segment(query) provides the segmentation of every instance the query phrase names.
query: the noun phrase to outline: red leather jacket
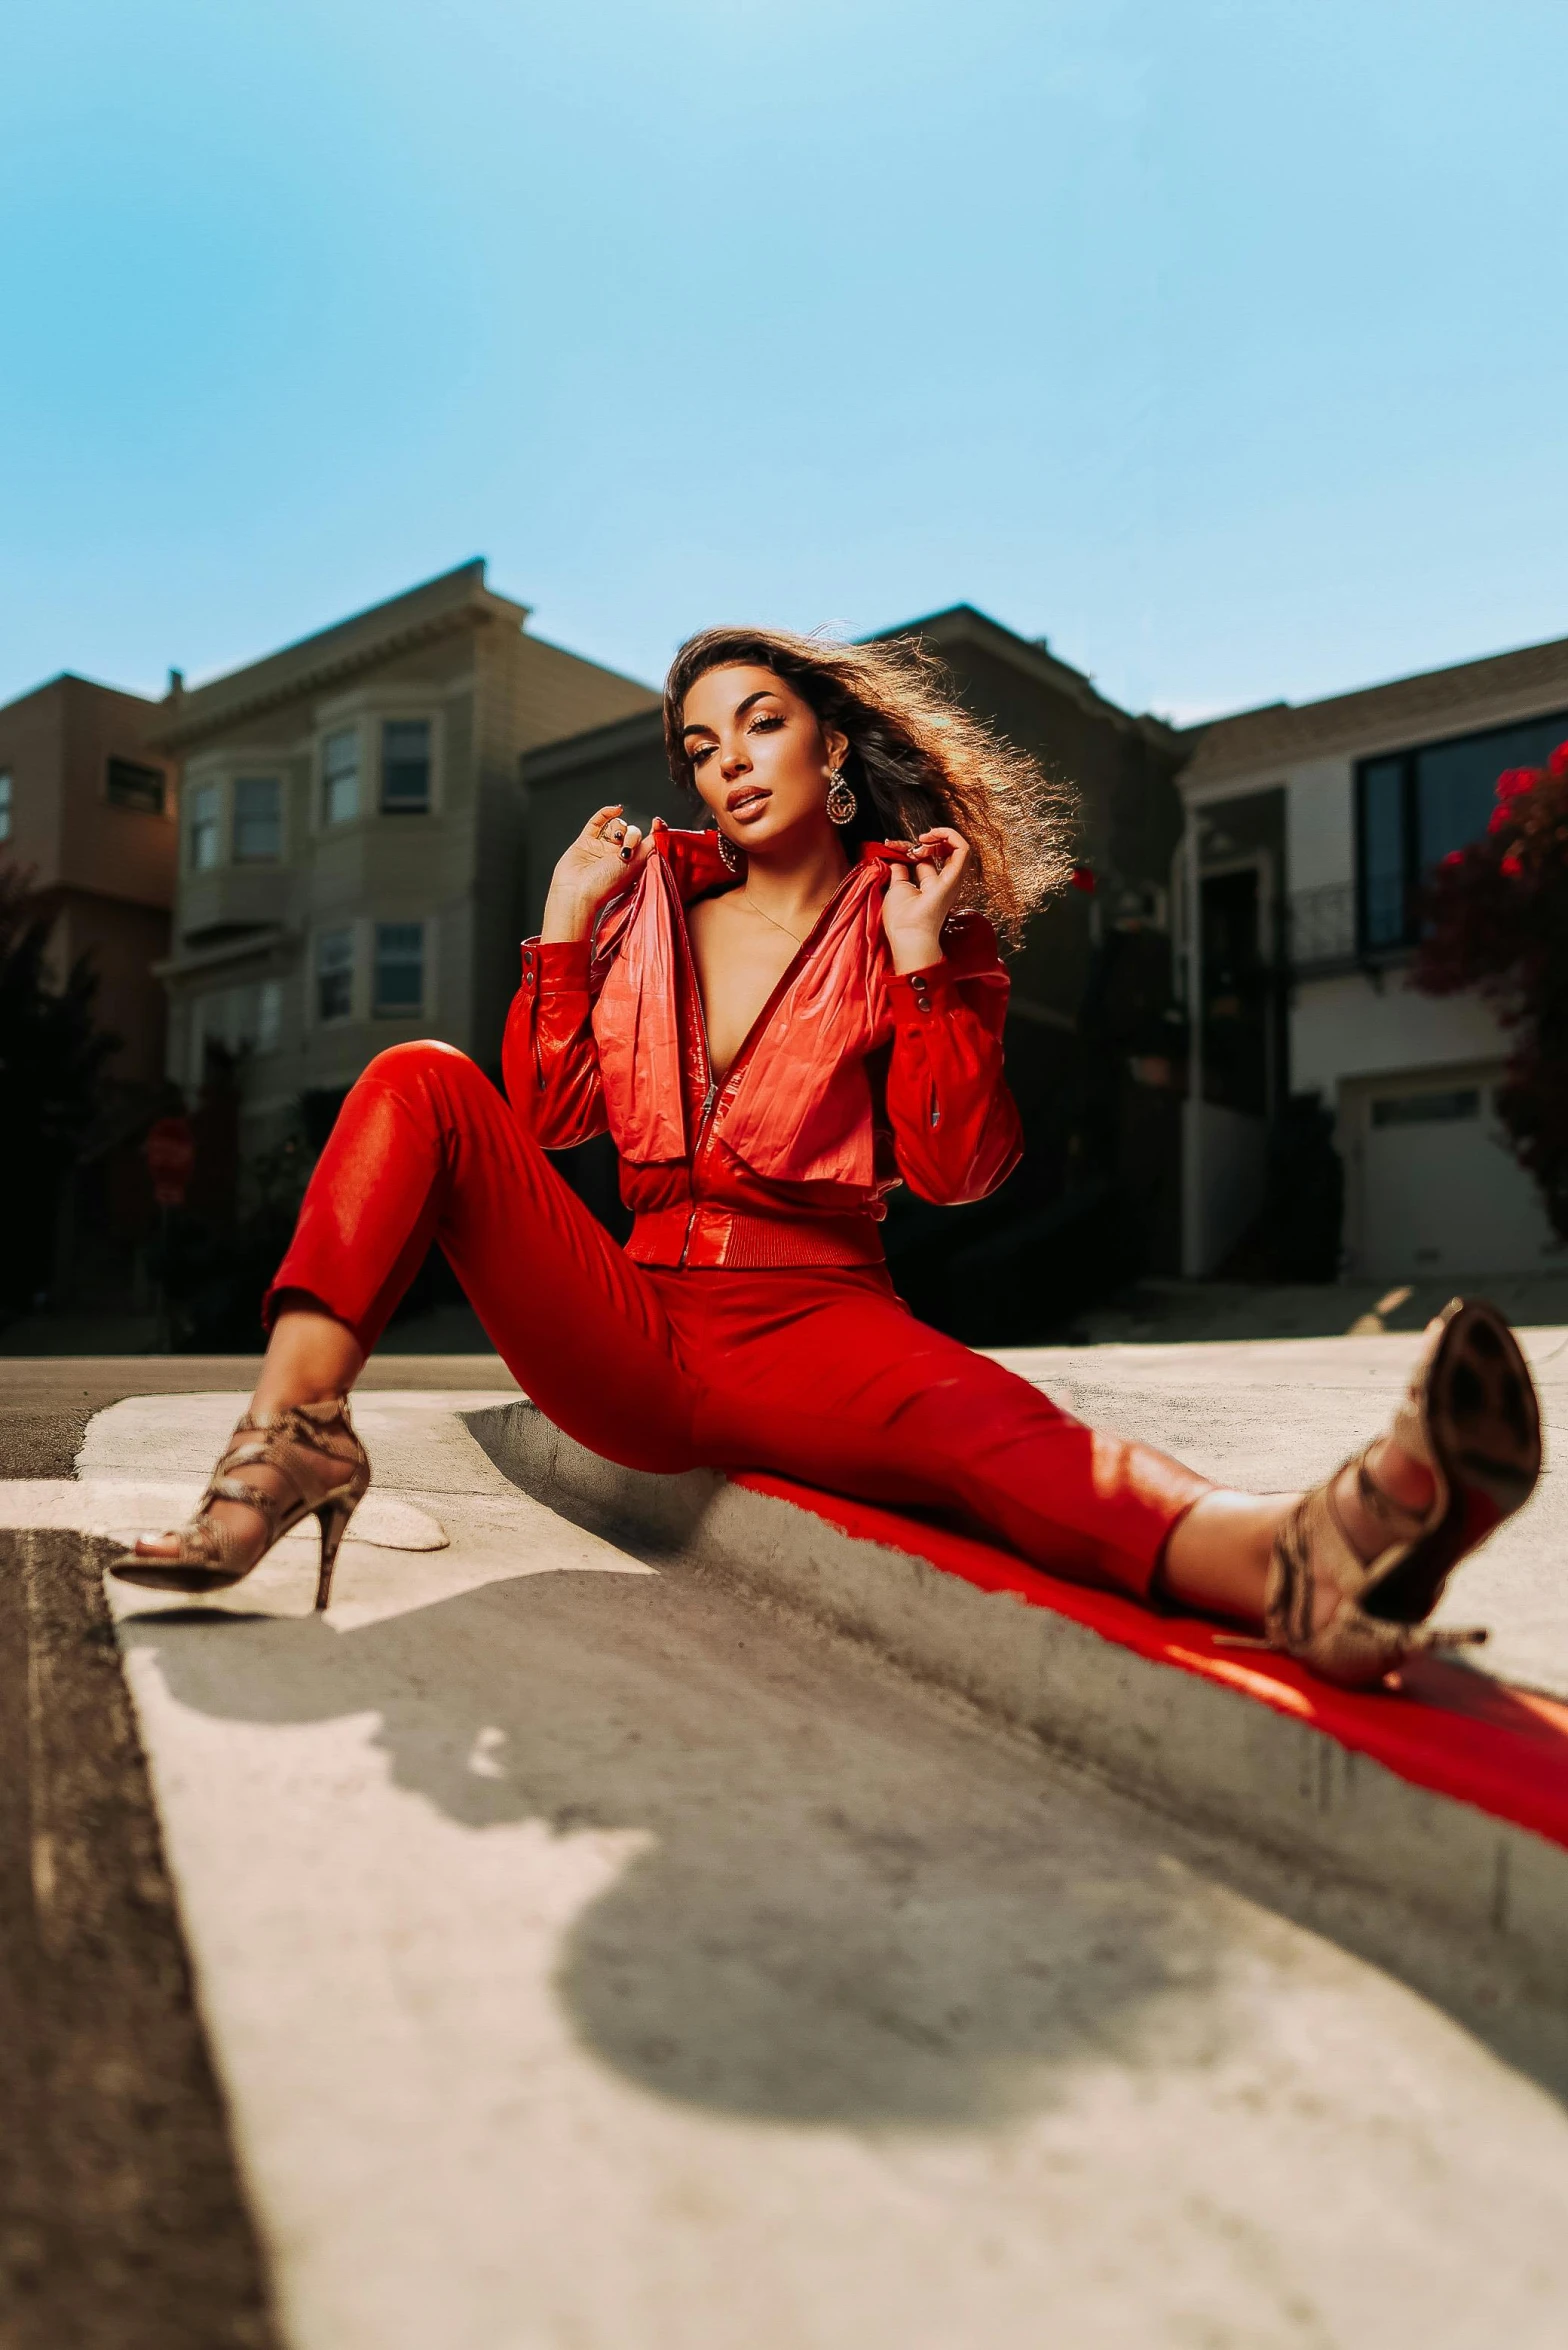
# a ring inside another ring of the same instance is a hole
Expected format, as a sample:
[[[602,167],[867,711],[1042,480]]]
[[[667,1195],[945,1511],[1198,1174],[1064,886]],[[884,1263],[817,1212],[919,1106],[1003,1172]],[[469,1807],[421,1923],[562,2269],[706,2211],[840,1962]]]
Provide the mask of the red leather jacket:
[[[1022,1147],[1017,1112],[1002,1075],[1002,1032],[1009,985],[990,925],[977,913],[953,915],[943,929],[943,960],[915,974],[894,975],[880,913],[894,851],[869,843],[782,977],[721,1082],[714,1080],[683,907],[733,883],[710,832],[661,831],[636,883],[602,911],[589,942],[522,945],[522,983],[509,1015],[503,1058],[507,1096],[543,1147],[564,1148],[609,1129],[622,1161],[622,1196],[636,1218],[627,1253],[653,1267],[845,1265],[881,1262],[885,1194],[903,1179],[926,1200],[949,1205],[988,1195],[1016,1165]]]

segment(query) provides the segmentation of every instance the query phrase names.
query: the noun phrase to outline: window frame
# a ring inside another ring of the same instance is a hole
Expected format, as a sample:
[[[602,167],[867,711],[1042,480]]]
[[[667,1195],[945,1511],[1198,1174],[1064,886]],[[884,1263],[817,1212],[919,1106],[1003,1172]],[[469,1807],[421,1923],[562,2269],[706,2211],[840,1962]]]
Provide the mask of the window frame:
[[[1547,711],[1358,756],[1353,766],[1355,940],[1358,960],[1369,963],[1403,958],[1415,947],[1419,933],[1415,901],[1425,878],[1421,862],[1420,761],[1431,754],[1490,740],[1501,742],[1524,727],[1561,725],[1568,740],[1568,712]],[[1404,902],[1398,939],[1372,939],[1369,913],[1369,774],[1372,769],[1397,765],[1399,776],[1400,876]],[[1497,752],[1497,773],[1510,763],[1505,752]]]
[[[169,803],[169,778],[164,770],[147,762],[134,760],[117,753],[106,753],[104,770],[104,803],[126,812],[153,816],[161,820],[167,815]],[[115,789],[116,769],[127,775],[150,779],[156,782],[158,789],[156,806],[134,798],[120,796]]]
[[[250,769],[235,772],[229,783],[231,860],[235,865],[274,866],[284,864],[287,858],[286,785],[282,772]],[[266,855],[241,848],[241,794],[245,785],[270,784],[276,793],[276,848]]]
[[[358,986],[360,962],[358,924],[351,919],[319,926],[313,933],[311,950],[310,991],[311,1025],[318,1028],[334,1028],[353,1021],[358,1013]],[[326,977],[346,974],[348,984],[345,1009],[329,1012],[323,1009],[322,982]],[[348,941],[347,960],[329,974],[324,965],[324,950],[328,941],[339,937]]]
[[[439,730],[435,713],[425,710],[391,710],[383,708],[375,713],[378,751],[376,786],[376,814],[382,817],[429,816],[436,811],[438,762],[437,753]],[[387,735],[390,728],[422,725],[426,735],[424,800],[418,804],[389,802],[387,795]]]
[[[431,925],[425,917],[375,918],[370,923],[369,981],[371,1017],[382,1020],[423,1019],[426,1015],[430,994]],[[379,993],[382,961],[381,933],[394,929],[418,932],[419,942],[419,994],[416,1002],[404,1004],[384,1004]]]
[[[364,730],[357,715],[321,724],[316,751],[315,829],[320,836],[337,834],[364,820],[366,771]],[[346,815],[333,816],[328,813],[328,792],[332,779],[328,767],[329,744],[345,738],[352,740],[354,747],[355,805]]]
[[[285,991],[283,979],[276,973],[256,980],[256,1026],[255,1051],[258,1058],[270,1057],[282,1051],[285,1009]]]
[[[216,1043],[237,1057],[270,1058],[283,1050],[284,981],[277,974],[265,974],[218,987],[196,988],[187,996],[184,1054],[188,1085],[194,1090],[205,1082],[207,1044]]]
[[[224,865],[225,796],[222,777],[209,776],[190,783],[184,796],[182,831],[184,835],[184,869],[189,876],[198,878],[215,872]],[[194,851],[198,828],[205,829],[210,821],[213,853],[205,862],[198,859]],[[197,803],[210,799],[211,817],[197,818]]]
[[[312,840],[385,824],[401,825],[406,819],[440,820],[446,813],[449,690],[418,681],[390,679],[315,703],[309,722],[310,787],[307,808],[307,831]],[[389,725],[418,723],[427,729],[428,755],[426,797],[422,806],[387,804],[384,797],[385,731]],[[358,740],[358,798],[356,815],[326,821],[325,745],[331,738],[353,732]]]

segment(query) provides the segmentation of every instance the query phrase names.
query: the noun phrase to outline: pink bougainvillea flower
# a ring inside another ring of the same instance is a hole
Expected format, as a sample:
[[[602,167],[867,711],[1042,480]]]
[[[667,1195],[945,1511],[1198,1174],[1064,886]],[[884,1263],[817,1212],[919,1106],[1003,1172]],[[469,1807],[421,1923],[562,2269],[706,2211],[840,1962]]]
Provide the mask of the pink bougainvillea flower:
[[[1553,778],[1561,779],[1568,776],[1568,740],[1557,746],[1551,754],[1548,763],[1548,771]]]
[[[1489,832],[1495,834],[1511,826],[1515,821],[1515,814],[1508,800],[1500,798],[1489,817],[1488,824]]]
[[[1514,879],[1523,874],[1522,860],[1517,852],[1509,851],[1501,860],[1500,871],[1506,876]]]
[[[1456,849],[1445,854],[1440,861],[1441,866],[1447,868],[1460,867],[1464,862],[1464,851]]]
[[[1496,798],[1500,804],[1529,792],[1541,779],[1541,772],[1537,769],[1522,767],[1503,771],[1498,777],[1496,787]]]
[[[1087,894],[1094,894],[1097,889],[1097,878],[1092,867],[1085,863],[1074,864],[1071,878],[1073,888]]]

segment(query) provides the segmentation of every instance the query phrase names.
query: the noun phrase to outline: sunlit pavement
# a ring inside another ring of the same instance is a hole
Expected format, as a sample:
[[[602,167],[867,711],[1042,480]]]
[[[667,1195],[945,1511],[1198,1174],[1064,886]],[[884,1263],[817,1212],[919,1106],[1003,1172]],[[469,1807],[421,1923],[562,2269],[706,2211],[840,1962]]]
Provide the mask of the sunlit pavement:
[[[1230,1885],[1196,1845],[1041,1750],[803,1622],[680,1569],[656,1572],[511,1487],[456,1416],[482,1396],[366,1393],[357,1410],[378,1468],[377,1511],[345,1549],[332,1614],[312,1620],[309,1543],[292,1539],[230,1598],[192,1611],[128,1590],[114,1604],[204,2008],[289,2339],[300,2350],[510,2350],[510,2345],[827,2345],[1323,2343],[1558,2344],[1568,2315],[1568,2123],[1556,2096],[1404,1985]],[[1269,1348],[1120,1349],[1011,1358],[1064,1401],[1257,1484],[1314,1476],[1377,1423],[1415,1342],[1380,1339]],[[92,1420],[80,1465],[77,1519],[122,1528],[194,1492],[237,1408],[230,1396],[127,1399]],[[1558,1673],[1547,1501],[1463,1577],[1462,1613],[1509,1611],[1499,1648]],[[71,1508],[58,1486],[11,1488],[6,1516]],[[1568,1334],[1531,1341],[1553,1412]]]

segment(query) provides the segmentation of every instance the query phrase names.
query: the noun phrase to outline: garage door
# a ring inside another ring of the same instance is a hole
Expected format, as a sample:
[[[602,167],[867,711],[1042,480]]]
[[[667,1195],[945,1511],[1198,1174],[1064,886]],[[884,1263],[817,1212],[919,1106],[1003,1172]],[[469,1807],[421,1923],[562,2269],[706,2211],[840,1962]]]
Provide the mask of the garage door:
[[[1495,1115],[1496,1070],[1488,1072],[1430,1073],[1358,1086],[1361,1210],[1361,1271],[1374,1278],[1560,1270],[1564,1262],[1532,1182],[1511,1157]]]

